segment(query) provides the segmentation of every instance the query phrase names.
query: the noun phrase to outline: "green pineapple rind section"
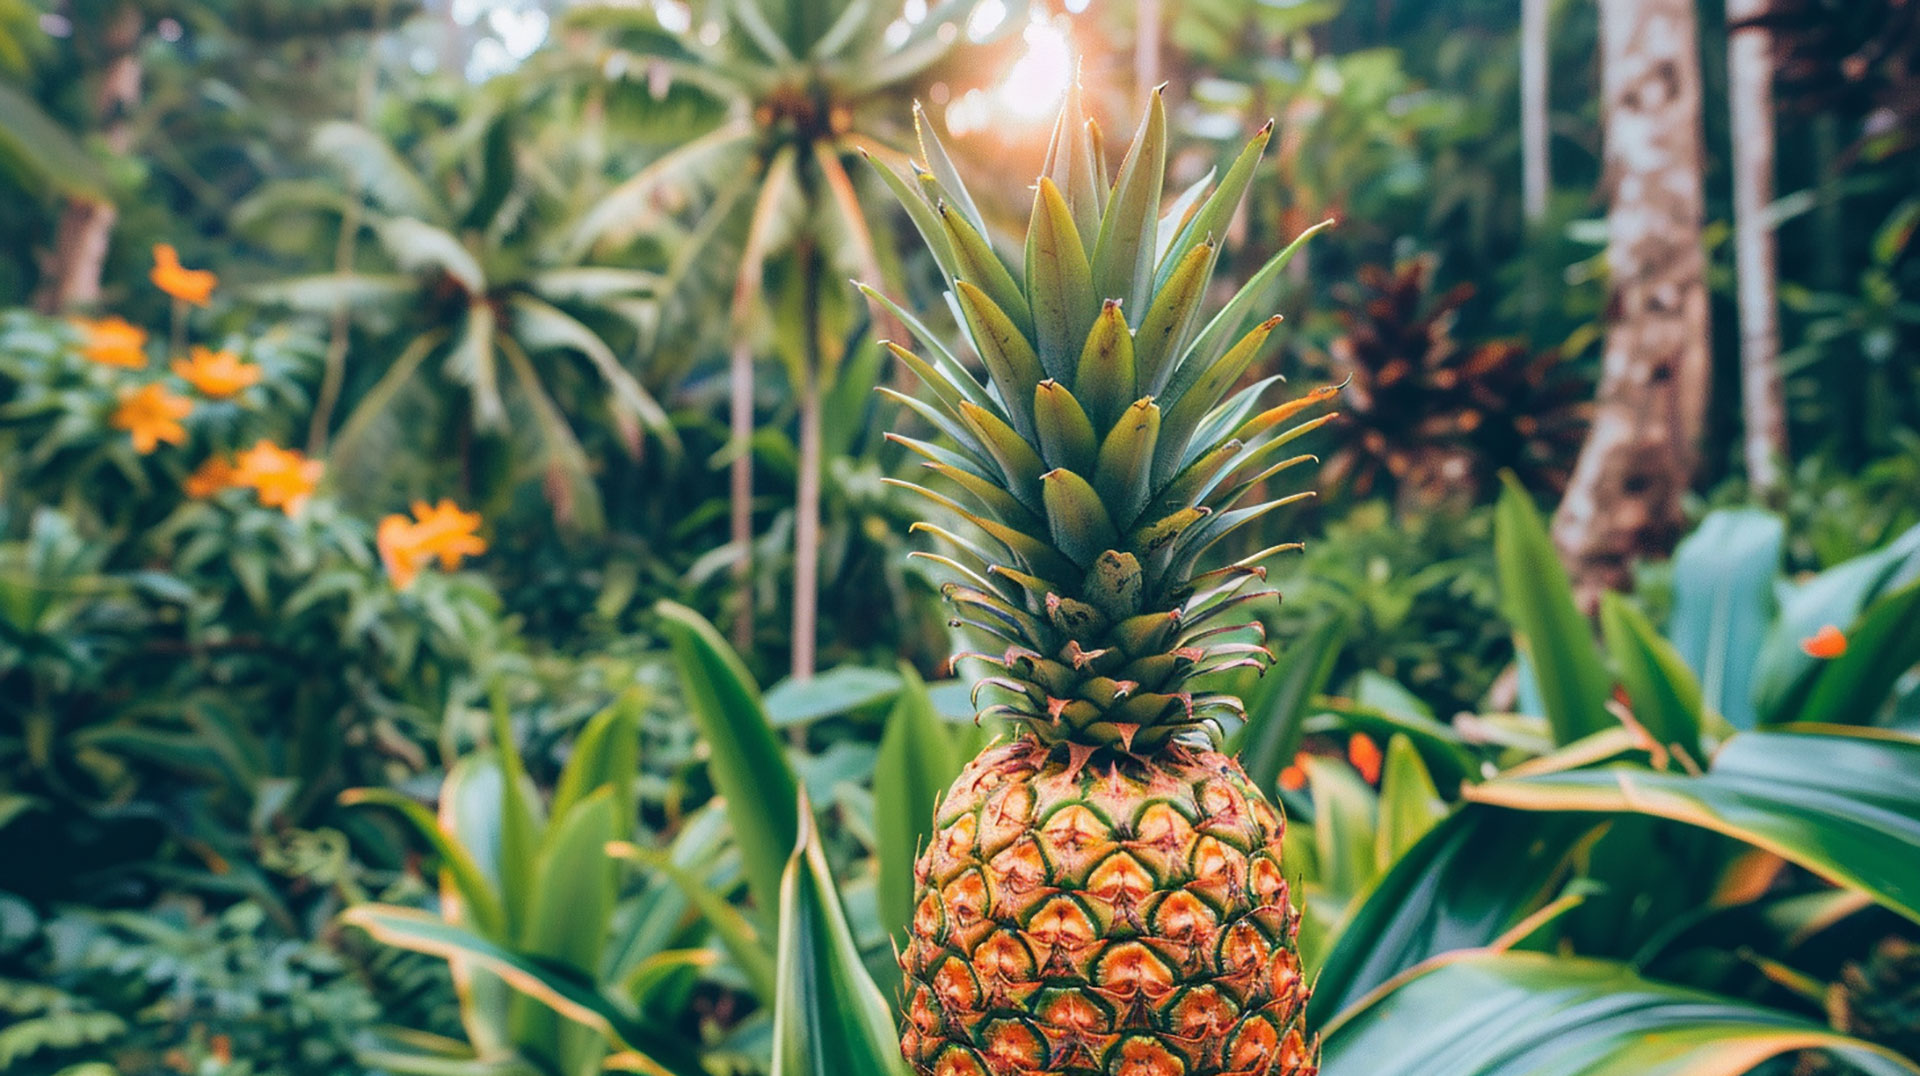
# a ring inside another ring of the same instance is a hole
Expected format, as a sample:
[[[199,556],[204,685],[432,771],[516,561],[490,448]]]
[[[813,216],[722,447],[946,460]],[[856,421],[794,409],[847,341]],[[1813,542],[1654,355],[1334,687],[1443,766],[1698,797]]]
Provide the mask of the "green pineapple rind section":
[[[1177,735],[1241,711],[1236,698],[1195,692],[1194,678],[1233,667],[1266,665],[1272,658],[1248,633],[1247,604],[1270,596],[1261,562],[1284,545],[1211,569],[1202,567],[1221,540],[1307,492],[1243,504],[1274,477],[1311,457],[1279,450],[1334,416],[1290,422],[1337,391],[1324,387],[1282,404],[1262,406],[1274,377],[1234,393],[1278,319],[1245,327],[1261,294],[1321,224],[1285,247],[1210,319],[1200,309],[1218,254],[1217,238],[1243,198],[1272,128],[1259,131],[1210,195],[1178,198],[1174,218],[1159,217],[1166,152],[1165,106],[1156,90],[1115,183],[1107,187],[1098,128],[1082,119],[1076,94],[1056,126],[1035,197],[1021,272],[1004,262],[982,233],[978,211],[929,127],[921,126],[923,152],[934,163],[905,178],[874,162],[916,222],[948,282],[969,349],[945,348],[910,322],[931,358],[888,344],[925,387],[925,400],[889,393],[945,435],[945,447],[898,436],[954,494],[900,481],[985,538],[977,543],[933,525],[921,525],[951,548],[936,559],[957,577],[945,589],[962,625],[988,641],[989,653],[971,653],[994,670],[980,685],[1002,696],[981,714],[1012,719],[1046,742],[1151,754]],[[983,384],[954,356],[970,349],[982,358],[988,376]]]

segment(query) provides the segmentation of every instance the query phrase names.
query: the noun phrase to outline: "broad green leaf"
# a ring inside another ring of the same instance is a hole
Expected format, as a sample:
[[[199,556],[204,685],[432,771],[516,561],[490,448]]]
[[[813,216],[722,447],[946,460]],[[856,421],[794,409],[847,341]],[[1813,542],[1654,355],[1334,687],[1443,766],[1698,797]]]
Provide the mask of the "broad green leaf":
[[[0,83],[0,168],[8,168],[62,194],[108,201],[111,185],[103,169],[80,141],[27,95],[11,85]]]
[[[1336,734],[1359,731],[1384,741],[1396,735],[1404,735],[1420,754],[1431,776],[1449,795],[1464,780],[1478,775],[1478,762],[1464,740],[1449,726],[1431,718],[1409,713],[1400,708],[1384,709],[1335,696],[1323,696],[1316,699],[1304,726],[1306,734]]]
[[[525,918],[531,905],[541,833],[545,828],[538,795],[528,778],[513,733],[504,690],[497,682],[490,691],[493,749],[490,755],[499,771],[499,795],[497,813],[500,883],[507,914],[507,927],[511,937],[520,937],[525,929]],[[462,809],[480,806],[469,800],[453,807],[457,815]],[[442,800],[443,824],[449,805]]]
[[[1634,717],[1661,746],[1679,745],[1696,764],[1703,759],[1700,737],[1703,716],[1701,688],[1674,647],[1659,635],[1645,615],[1625,597],[1609,592],[1601,595],[1600,610],[1603,635],[1629,700]]]
[[[1320,621],[1280,652],[1275,668],[1268,671],[1246,700],[1247,720],[1231,741],[1231,751],[1237,754],[1255,786],[1272,795],[1280,774],[1299,750],[1305,719],[1316,696],[1325,689],[1346,638],[1347,625],[1340,617]]]
[[[374,231],[396,265],[410,272],[436,271],[450,278],[470,296],[481,296],[486,293],[488,284],[484,270],[475,255],[452,233],[412,216],[380,219]]]
[[[522,923],[519,950],[530,957],[572,969],[589,978],[597,976],[601,954],[607,943],[615,897],[615,865],[605,849],[618,833],[614,789],[604,785],[562,814],[556,814],[538,852],[528,911]],[[512,1037],[526,1053],[564,1072],[577,1072],[599,1061],[605,1045],[561,1024],[555,1011],[523,1001],[513,1007],[509,1020]]]
[[[716,790],[724,797],[755,905],[769,916],[779,907],[780,878],[799,831],[797,778],[762,707],[759,692],[738,656],[705,619],[687,607],[664,601],[654,607],[672,647],[687,700],[711,752],[708,765]]]
[[[435,196],[416,172],[387,139],[364,126],[344,121],[326,121],[315,127],[310,146],[316,155],[328,161],[348,177],[355,188],[365,192],[370,202],[389,214],[430,219],[440,215],[446,208],[444,199]]]
[[[1758,719],[1751,694],[1755,666],[1775,609],[1774,585],[1780,571],[1784,527],[1778,516],[1759,509],[1730,509],[1711,512],[1676,550],[1673,559],[1673,608],[1665,633],[1699,680],[1706,706],[1725,717],[1736,728],[1752,728]]]
[[[889,933],[898,937],[912,918],[914,860],[933,830],[932,821],[936,803],[965,763],[920,679],[904,664],[901,671],[905,685],[897,697],[880,742],[873,775],[873,794],[877,807],[874,822],[878,844],[880,920]]]
[[[410,823],[416,831],[432,845],[441,858],[447,882],[471,913],[475,928],[487,936],[500,936],[505,930],[505,916],[499,895],[494,886],[482,872],[465,846],[441,827],[428,808],[392,789],[380,788],[360,788],[341,792],[340,802],[345,805],[378,805],[394,810]]]
[[[626,856],[657,872],[677,888],[706,921],[746,978],[750,988],[764,1004],[773,1004],[777,994],[774,957],[770,944],[738,909],[693,870],[658,852],[621,844],[614,853]]]
[[[681,450],[678,434],[665,410],[625,367],[600,335],[571,315],[529,294],[516,294],[509,301],[513,311],[512,328],[522,345],[531,353],[549,349],[572,350],[586,357],[611,391],[608,404],[618,423],[624,424],[620,433],[631,442],[637,442],[643,425],[673,452]]]
[[[1837,565],[1793,587],[1782,597],[1780,614],[1763,645],[1754,674],[1754,696],[1760,724],[1778,724],[1808,719],[1804,705],[1821,662],[1802,651],[1801,643],[1829,624],[1844,630],[1854,627],[1866,608],[1880,596],[1920,578],[1920,525],[1914,526],[1885,547]]]
[[[693,1053],[674,1032],[644,1024],[604,994],[591,981],[571,970],[537,961],[418,910],[379,904],[356,905],[341,914],[341,922],[366,930],[374,939],[395,947],[477,965],[503,981],[515,991],[552,1008],[563,1016],[598,1031],[617,1047],[634,1052],[652,1064],[648,1071],[684,1076],[699,1076],[704,1072]]]
[[[1531,498],[1510,472],[1502,475],[1505,486],[1495,510],[1495,556],[1503,610],[1512,624],[1516,649],[1529,660],[1541,695],[1542,706],[1557,743],[1563,745],[1618,724],[1605,707],[1613,687],[1588,623],[1576,607],[1571,584]]]
[[[1321,888],[1344,903],[1369,891],[1378,875],[1374,855],[1374,836],[1379,824],[1377,796],[1346,762],[1309,754],[1303,761],[1315,812],[1312,823]]]
[[[572,752],[556,787],[549,810],[554,818],[561,818],[575,805],[601,786],[613,789],[615,807],[614,816],[624,828],[635,817],[631,786],[639,771],[639,724],[647,696],[641,688],[635,687],[623,692],[615,702],[589,720],[573,743]]]
[[[1375,838],[1375,865],[1383,874],[1449,813],[1447,805],[1440,795],[1418,751],[1405,734],[1394,734],[1389,741],[1381,774],[1378,829]]]
[[[612,786],[603,786],[554,818],[537,856],[529,912],[522,931],[521,948],[537,957],[563,962],[590,976],[594,972],[607,935],[614,897],[615,867],[605,848],[618,837],[623,824],[616,812],[616,797]]]
[[[854,713],[892,701],[903,689],[902,678],[895,672],[884,669],[848,665],[834,668],[804,681],[782,680],[767,690],[762,702],[773,727],[782,729],[806,724],[822,718]]]
[[[1795,720],[1842,724],[1869,724],[1878,716],[1895,685],[1920,659],[1920,580],[1873,601],[1848,635],[1847,651],[1839,657],[1823,661],[1812,675],[1807,693]]]
[[[1473,801],[1532,811],[1634,813],[1670,819],[1717,832],[1772,852],[1840,886],[1863,891],[1890,909],[1920,923],[1920,780],[1920,741],[1892,734],[1807,725],[1804,731],[1746,732],[1729,739],[1704,776],[1685,776],[1628,765],[1494,780],[1466,791]]]
[[[1321,1028],[1337,1014],[1395,976],[1439,954],[1489,945],[1554,896],[1569,851],[1582,835],[1598,824],[1592,819],[1566,815],[1538,815],[1467,804],[1440,823],[1395,863],[1349,920],[1320,969],[1308,1012],[1309,1027]]]
[[[1746,1002],[1643,979],[1623,964],[1529,953],[1473,953],[1432,965],[1345,1014],[1326,1034],[1322,1076],[1741,1076],[1769,1059],[1803,1050],[1829,1050],[1872,1076],[1920,1074],[1920,1067],[1881,1047],[1848,1038],[1798,1016]]]
[[[891,1011],[863,965],[845,917],[832,874],[816,837],[809,809],[801,797],[794,806],[800,824],[797,842],[782,878],[777,976],[779,985],[774,1011],[772,1076],[905,1076],[909,1071],[902,1057]]]

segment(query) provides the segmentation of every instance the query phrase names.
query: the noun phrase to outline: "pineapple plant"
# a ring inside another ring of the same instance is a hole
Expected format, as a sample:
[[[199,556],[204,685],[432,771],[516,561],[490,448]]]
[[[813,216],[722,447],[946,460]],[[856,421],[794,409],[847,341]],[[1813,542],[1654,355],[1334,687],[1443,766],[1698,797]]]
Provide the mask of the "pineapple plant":
[[[1318,1071],[1318,1045],[1302,1024],[1308,991],[1295,948],[1297,918],[1281,868],[1282,816],[1221,747],[1222,719],[1243,714],[1237,698],[1203,690],[1207,673],[1272,662],[1247,611],[1268,598],[1263,560],[1292,546],[1273,546],[1216,566],[1209,557],[1226,537],[1307,492],[1266,500],[1270,479],[1313,458],[1283,450],[1331,416],[1290,422],[1334,393],[1330,388],[1271,404],[1272,376],[1239,387],[1279,318],[1250,322],[1259,296],[1311,231],[1278,254],[1208,320],[1200,312],[1225,228],[1249,184],[1272,127],[1259,131],[1210,194],[1204,180],[1161,211],[1166,147],[1165,108],[1157,92],[1111,185],[1100,133],[1071,100],[1055,128],[1027,230],[1023,271],[1007,265],[988,242],[986,225],[935,137],[922,131],[924,163],[905,176],[881,167],[945,272],[957,321],[988,374],[983,383],[912,315],[871,291],[917,335],[925,354],[888,345],[919,379],[921,399],[882,388],[946,437],[944,445],[895,434],[957,496],[906,482],[970,530],[921,523],[950,553],[924,553],[954,575],[944,594],[991,653],[968,654],[993,672],[975,686],[1002,699],[982,710],[1018,731],[968,763],[937,807],[932,836],[915,868],[915,909],[905,950],[902,1049],[917,1072],[939,1076],[1027,1073],[1308,1076]]]

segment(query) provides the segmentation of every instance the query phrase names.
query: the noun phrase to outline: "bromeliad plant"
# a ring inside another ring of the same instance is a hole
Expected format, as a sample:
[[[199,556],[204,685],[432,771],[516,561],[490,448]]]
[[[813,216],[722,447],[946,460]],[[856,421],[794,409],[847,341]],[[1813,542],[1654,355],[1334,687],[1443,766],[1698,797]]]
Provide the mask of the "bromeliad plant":
[[[1203,180],[1162,212],[1167,120],[1157,91],[1114,181],[1109,181],[1099,132],[1071,102],[1056,126],[1034,204],[1020,273],[989,245],[986,224],[935,141],[911,178],[884,171],[938,261],[986,381],[903,310],[926,355],[892,347],[927,389],[924,400],[893,394],[949,438],[951,448],[898,436],[967,502],[913,485],[977,537],[920,524],[950,545],[948,599],[993,653],[973,656],[994,670],[976,686],[1006,700],[981,710],[1018,730],[968,764],[937,809],[934,836],[917,865],[902,1048],[918,1072],[948,1076],[1024,1071],[1314,1074],[1319,1050],[1303,1021],[1308,988],[1293,947],[1297,921],[1281,866],[1282,818],[1234,760],[1217,749],[1219,720],[1242,712],[1238,698],[1204,691],[1206,674],[1272,660],[1245,630],[1248,605],[1267,597],[1262,562],[1287,545],[1220,559],[1219,543],[1299,495],[1264,500],[1268,480],[1311,457],[1283,458],[1281,448],[1326,419],[1286,425],[1331,389],[1263,408],[1272,377],[1235,392],[1280,319],[1265,319],[1243,332],[1266,283],[1288,263],[1301,240],[1279,253],[1210,319],[1200,313],[1223,233],[1247,189],[1271,128],[1254,137],[1210,195]]]

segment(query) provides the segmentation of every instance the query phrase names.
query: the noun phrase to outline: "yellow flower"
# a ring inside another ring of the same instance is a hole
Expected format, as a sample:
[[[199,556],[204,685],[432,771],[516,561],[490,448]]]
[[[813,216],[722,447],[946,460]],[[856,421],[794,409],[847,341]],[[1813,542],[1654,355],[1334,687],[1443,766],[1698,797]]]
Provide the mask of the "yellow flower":
[[[176,249],[171,244],[156,244],[153,250],[155,264],[149,277],[159,289],[176,299],[197,306],[206,306],[217,283],[217,277],[212,271],[187,269],[180,263]]]
[[[207,459],[183,482],[183,491],[192,499],[208,499],[236,485],[236,472],[229,457],[216,455]]]
[[[72,323],[83,332],[86,338],[82,351],[85,358],[102,365],[142,370],[149,360],[145,349],[148,334],[145,330],[116,315],[96,320],[76,319]]]
[[[264,374],[259,366],[243,362],[235,352],[225,350],[217,351],[201,346],[193,346],[190,360],[175,360],[172,364],[173,372],[188,382],[203,395],[218,399],[227,398],[259,382]]]
[[[136,452],[143,454],[152,453],[161,442],[183,444],[188,434],[180,421],[191,413],[193,403],[188,399],[170,392],[157,382],[125,394],[110,419],[112,426],[130,432]]]
[[[413,519],[403,514],[392,514],[382,519],[377,530],[377,546],[390,578],[398,589],[409,586],[423,567],[437,557],[443,570],[453,570],[464,557],[485,553],[486,541],[477,534],[482,519],[478,513],[462,512],[452,500],[443,498],[437,505],[429,507],[424,501],[412,504]]]
[[[283,449],[263,439],[237,457],[232,484],[254,488],[262,505],[280,508],[289,516],[297,515],[314,492],[324,472],[324,462],[307,459],[299,450]]]

